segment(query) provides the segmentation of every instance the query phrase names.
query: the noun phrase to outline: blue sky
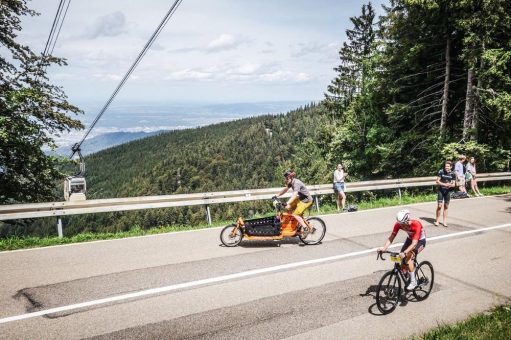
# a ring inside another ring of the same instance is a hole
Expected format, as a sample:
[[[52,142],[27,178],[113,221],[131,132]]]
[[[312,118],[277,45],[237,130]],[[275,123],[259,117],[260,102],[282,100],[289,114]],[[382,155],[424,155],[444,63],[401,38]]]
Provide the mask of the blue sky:
[[[222,103],[294,100],[299,101],[320,100],[335,72],[331,69],[339,63],[337,53],[345,37],[345,29],[352,27],[348,17],[359,15],[363,2],[356,1],[310,0],[184,0],[180,6],[116,99],[115,104],[137,103],[156,104],[191,102],[209,102]],[[174,0],[89,0],[85,1],[73,0],[53,55],[67,58],[68,66],[48,69],[51,81],[63,86],[71,101],[75,103],[105,103]],[[42,14],[36,18],[24,18],[20,40],[36,51],[43,51],[59,0],[37,0],[29,2],[29,6]],[[378,13],[382,13],[381,4],[388,1],[372,1]]]

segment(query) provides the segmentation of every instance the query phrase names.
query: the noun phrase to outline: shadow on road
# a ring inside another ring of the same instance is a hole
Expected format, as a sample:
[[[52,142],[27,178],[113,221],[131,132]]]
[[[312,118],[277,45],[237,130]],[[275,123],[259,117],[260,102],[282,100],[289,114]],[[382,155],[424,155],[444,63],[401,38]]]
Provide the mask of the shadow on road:
[[[372,296],[375,302],[368,307],[368,312],[373,315],[378,316],[382,316],[386,314],[381,313],[377,307],[376,302],[376,294],[378,289],[378,285],[371,285],[366,289],[365,293],[358,294],[362,297]],[[415,297],[411,291],[402,291],[400,295],[398,307],[402,307],[407,306],[409,302],[419,302]]]

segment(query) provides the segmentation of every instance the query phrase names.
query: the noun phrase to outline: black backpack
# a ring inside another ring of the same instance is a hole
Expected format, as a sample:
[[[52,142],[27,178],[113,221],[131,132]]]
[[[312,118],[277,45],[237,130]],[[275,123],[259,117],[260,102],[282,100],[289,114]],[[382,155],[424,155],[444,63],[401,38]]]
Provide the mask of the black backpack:
[[[458,199],[469,198],[468,194],[466,192],[458,191],[459,192],[455,192],[451,194],[451,198],[454,199]]]
[[[358,207],[355,205],[350,205],[344,208],[345,213],[346,212],[353,212],[358,211]]]

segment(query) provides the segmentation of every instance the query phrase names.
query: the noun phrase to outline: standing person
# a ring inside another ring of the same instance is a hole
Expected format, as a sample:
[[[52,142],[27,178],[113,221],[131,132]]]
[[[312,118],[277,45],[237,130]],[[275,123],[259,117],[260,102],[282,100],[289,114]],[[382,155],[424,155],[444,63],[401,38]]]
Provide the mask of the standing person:
[[[310,231],[308,227],[305,223],[303,219],[303,212],[307,209],[312,205],[313,201],[312,197],[303,182],[296,178],[296,173],[291,170],[286,170],[284,174],[286,182],[286,187],[279,192],[276,197],[280,196],[284,194],[291,188],[294,192],[287,202],[286,207],[287,210],[293,210],[293,216],[298,222],[302,228],[303,232]]]
[[[341,211],[344,210],[345,206],[346,196],[344,190],[345,192],[345,185],[344,181],[347,174],[347,173],[344,172],[342,164],[338,164],[336,170],[334,171],[333,178],[333,182],[334,190],[336,195],[337,211]]]
[[[434,223],[435,227],[439,225],[440,214],[443,207],[443,223],[444,227],[448,226],[446,223],[448,212],[448,208],[450,200],[450,189],[455,186],[455,174],[451,170],[452,166],[452,162],[448,160],[444,162],[443,168],[439,171],[437,176],[436,183],[438,187],[437,200],[436,219]]]
[[[468,177],[470,181],[471,188],[475,195],[478,196],[484,196],[480,192],[478,188],[477,180],[476,175],[476,169],[475,158],[471,157],[466,167],[467,172],[470,176]]]
[[[458,158],[458,161],[456,162],[454,170],[456,175],[456,185],[459,187],[459,191],[466,193],[467,193],[465,186],[465,175],[466,169],[465,164],[466,156],[461,154]]]
[[[419,220],[410,218],[410,212],[406,209],[398,212],[396,216],[396,223],[395,223],[391,234],[386,241],[383,247],[378,248],[378,252],[386,251],[393,241],[400,229],[404,231],[409,235],[403,245],[399,254],[404,261],[410,274],[410,282],[406,290],[413,290],[417,285],[414,264],[412,260],[412,256],[415,256],[425,248],[426,244],[426,237],[425,232],[421,223]]]

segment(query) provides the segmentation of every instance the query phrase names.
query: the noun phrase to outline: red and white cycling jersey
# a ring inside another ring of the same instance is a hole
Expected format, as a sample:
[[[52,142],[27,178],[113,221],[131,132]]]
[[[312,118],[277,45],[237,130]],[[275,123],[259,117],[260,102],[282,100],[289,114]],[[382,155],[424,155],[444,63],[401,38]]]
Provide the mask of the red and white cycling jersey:
[[[425,231],[423,228],[422,224],[417,220],[410,220],[410,229],[408,230],[404,230],[399,222],[396,222],[393,228],[392,236],[393,234],[395,237],[400,229],[406,231],[408,235],[408,238],[414,240],[422,240],[426,238]]]

